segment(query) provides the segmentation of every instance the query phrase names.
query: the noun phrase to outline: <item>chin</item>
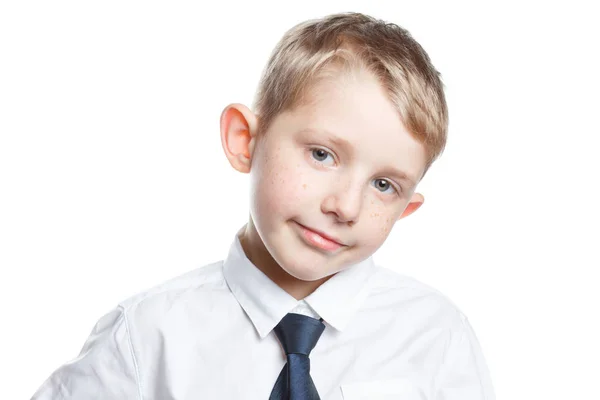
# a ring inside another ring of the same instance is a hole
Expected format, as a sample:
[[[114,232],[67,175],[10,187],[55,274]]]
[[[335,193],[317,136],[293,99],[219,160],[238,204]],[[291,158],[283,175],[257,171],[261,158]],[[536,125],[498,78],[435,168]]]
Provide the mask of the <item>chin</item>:
[[[322,279],[333,274],[338,271],[331,271],[332,264],[330,263],[308,259],[303,260],[299,257],[292,260],[290,264],[286,264],[290,267],[285,268],[286,272],[297,279],[308,282]],[[300,262],[306,263],[302,265],[297,264]],[[306,269],[305,265],[310,267]]]
[[[322,278],[322,271],[318,265],[321,264],[300,255],[286,254],[280,254],[281,257],[277,257],[280,261],[276,260],[276,261],[284,271],[296,279],[304,281],[314,281]],[[308,268],[305,266],[311,266]]]
[[[291,274],[293,273],[287,272],[295,278],[302,281],[311,282],[319,280],[324,278],[331,274],[321,275],[323,274],[307,273],[297,273]]]

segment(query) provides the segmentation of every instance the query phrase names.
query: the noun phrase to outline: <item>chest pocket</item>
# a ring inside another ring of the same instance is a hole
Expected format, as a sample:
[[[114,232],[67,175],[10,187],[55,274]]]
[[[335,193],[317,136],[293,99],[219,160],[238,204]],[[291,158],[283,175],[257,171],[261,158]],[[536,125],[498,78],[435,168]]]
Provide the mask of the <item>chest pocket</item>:
[[[345,400],[427,400],[427,398],[421,390],[407,379],[397,378],[397,379],[357,382],[342,384],[341,387],[343,398]]]

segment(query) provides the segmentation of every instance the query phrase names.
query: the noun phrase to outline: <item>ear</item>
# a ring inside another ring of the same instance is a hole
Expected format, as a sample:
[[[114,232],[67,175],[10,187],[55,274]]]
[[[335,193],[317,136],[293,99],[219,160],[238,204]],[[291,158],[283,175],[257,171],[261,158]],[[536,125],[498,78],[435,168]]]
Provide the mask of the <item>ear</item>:
[[[251,160],[256,140],[257,118],[246,106],[237,103],[228,105],[222,112],[220,120],[220,128],[221,142],[226,156],[233,168],[243,173],[249,173],[251,165]]]
[[[424,198],[422,194],[418,193],[415,192],[412,196],[411,200],[410,201],[403,212],[398,219],[399,220],[406,217],[414,212],[423,204],[424,200]]]

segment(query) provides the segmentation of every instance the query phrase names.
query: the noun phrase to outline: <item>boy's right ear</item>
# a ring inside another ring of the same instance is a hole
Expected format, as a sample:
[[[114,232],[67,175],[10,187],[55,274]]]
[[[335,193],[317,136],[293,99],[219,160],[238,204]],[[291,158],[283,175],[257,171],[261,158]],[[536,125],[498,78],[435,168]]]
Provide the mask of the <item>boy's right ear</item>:
[[[257,123],[257,118],[251,110],[242,104],[235,103],[226,106],[221,115],[220,122],[221,141],[225,154],[233,168],[243,173],[248,173],[250,170],[252,157],[256,141]]]

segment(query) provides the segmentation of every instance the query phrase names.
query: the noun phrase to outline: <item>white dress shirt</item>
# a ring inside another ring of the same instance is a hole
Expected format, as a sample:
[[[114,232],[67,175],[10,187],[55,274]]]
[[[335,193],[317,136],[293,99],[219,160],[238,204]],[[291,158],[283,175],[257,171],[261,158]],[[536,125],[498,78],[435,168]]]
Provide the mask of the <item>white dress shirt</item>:
[[[311,375],[322,400],[360,399],[445,400],[494,400],[495,396],[487,367],[476,337],[467,319],[456,306],[439,292],[416,280],[376,265],[370,258],[335,275],[304,300],[298,301],[275,284],[248,260],[236,235],[226,259],[194,270],[126,300],[98,320],[78,357],[66,363],[52,373],[33,396],[31,400],[163,400],[268,399],[277,378],[287,359],[273,329],[287,313],[292,312],[323,318],[326,328],[310,355]]]

